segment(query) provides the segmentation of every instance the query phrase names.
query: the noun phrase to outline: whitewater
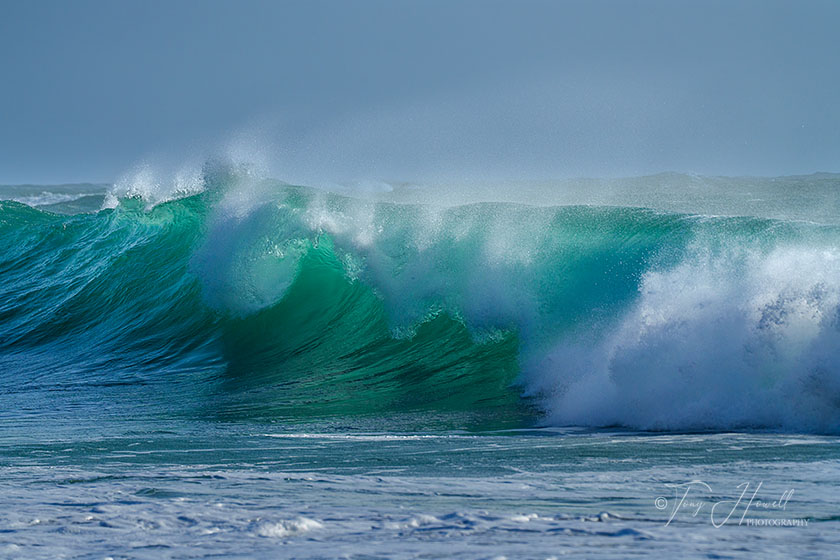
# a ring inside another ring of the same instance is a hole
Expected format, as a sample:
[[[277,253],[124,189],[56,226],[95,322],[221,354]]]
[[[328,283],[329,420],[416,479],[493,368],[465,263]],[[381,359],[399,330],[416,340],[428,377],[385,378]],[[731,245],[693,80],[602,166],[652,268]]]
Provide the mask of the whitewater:
[[[261,553],[295,558],[554,557],[568,553],[614,558],[650,554],[788,557],[792,550],[820,553],[837,544],[836,479],[840,447],[840,174],[742,179],[671,174],[637,178],[461,184],[292,185],[243,167],[211,164],[161,178],[145,167],[112,185],[0,186],[0,469],[3,473],[0,554],[12,557],[243,557]],[[742,483],[759,503],[789,499],[784,508],[747,506]],[[674,509],[685,489],[701,506]],[[721,510],[737,512],[720,525]]]

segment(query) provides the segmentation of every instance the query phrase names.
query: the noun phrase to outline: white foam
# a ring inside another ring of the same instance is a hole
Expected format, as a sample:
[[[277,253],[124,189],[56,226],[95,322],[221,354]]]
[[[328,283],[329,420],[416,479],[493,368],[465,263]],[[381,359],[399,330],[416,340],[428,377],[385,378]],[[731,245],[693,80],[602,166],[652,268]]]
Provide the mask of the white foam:
[[[751,426],[822,430],[837,430],[840,410],[840,253],[835,248],[778,247],[768,253],[732,249],[721,255],[698,249],[677,268],[648,272],[643,279],[638,302],[609,334],[599,339],[564,340],[531,369],[531,391],[549,395],[545,401],[550,411],[550,421],[557,424],[620,425],[648,429],[682,429]]]
[[[299,517],[295,519],[283,520],[275,522],[264,522],[259,524],[254,532],[261,537],[280,538],[297,535],[311,531],[324,528],[324,526],[321,522],[305,517]]]

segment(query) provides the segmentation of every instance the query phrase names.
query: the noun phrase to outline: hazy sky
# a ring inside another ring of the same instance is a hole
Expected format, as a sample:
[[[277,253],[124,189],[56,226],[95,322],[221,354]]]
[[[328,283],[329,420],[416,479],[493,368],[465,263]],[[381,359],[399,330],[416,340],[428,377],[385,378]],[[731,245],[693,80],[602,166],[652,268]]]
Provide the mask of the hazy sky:
[[[419,180],[435,178],[535,178],[631,175],[669,170],[713,174],[783,174],[840,170],[840,2],[681,2],[311,1],[86,1],[0,0],[0,182],[112,181],[142,160],[164,166],[217,153],[258,161],[287,180]]]

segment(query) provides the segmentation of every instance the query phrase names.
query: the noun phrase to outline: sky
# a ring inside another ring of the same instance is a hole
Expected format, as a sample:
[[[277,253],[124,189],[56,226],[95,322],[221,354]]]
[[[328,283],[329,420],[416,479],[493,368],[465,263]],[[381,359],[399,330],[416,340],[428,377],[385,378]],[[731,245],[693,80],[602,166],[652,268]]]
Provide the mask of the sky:
[[[176,167],[184,162],[219,156],[256,163],[278,178],[296,182],[500,179],[631,176],[666,171],[731,175],[778,175],[840,170],[840,1],[684,1],[390,1],[124,0],[0,0],[0,183],[111,182],[140,165]]]

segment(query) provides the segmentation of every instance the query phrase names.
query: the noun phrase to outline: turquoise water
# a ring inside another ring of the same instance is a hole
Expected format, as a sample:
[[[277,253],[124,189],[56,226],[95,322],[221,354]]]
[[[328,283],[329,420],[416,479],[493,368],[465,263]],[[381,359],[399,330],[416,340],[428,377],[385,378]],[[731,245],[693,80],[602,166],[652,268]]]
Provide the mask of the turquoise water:
[[[0,448],[4,509],[0,516],[0,554],[12,557],[345,557],[352,558],[626,556],[656,553],[710,556],[820,556],[836,543],[840,409],[840,228],[834,216],[840,179],[829,175],[758,180],[670,176],[607,182],[523,188],[519,194],[407,187],[362,196],[294,186],[240,172],[214,170],[192,183],[0,187]],[[684,489],[690,506],[672,510]]]

